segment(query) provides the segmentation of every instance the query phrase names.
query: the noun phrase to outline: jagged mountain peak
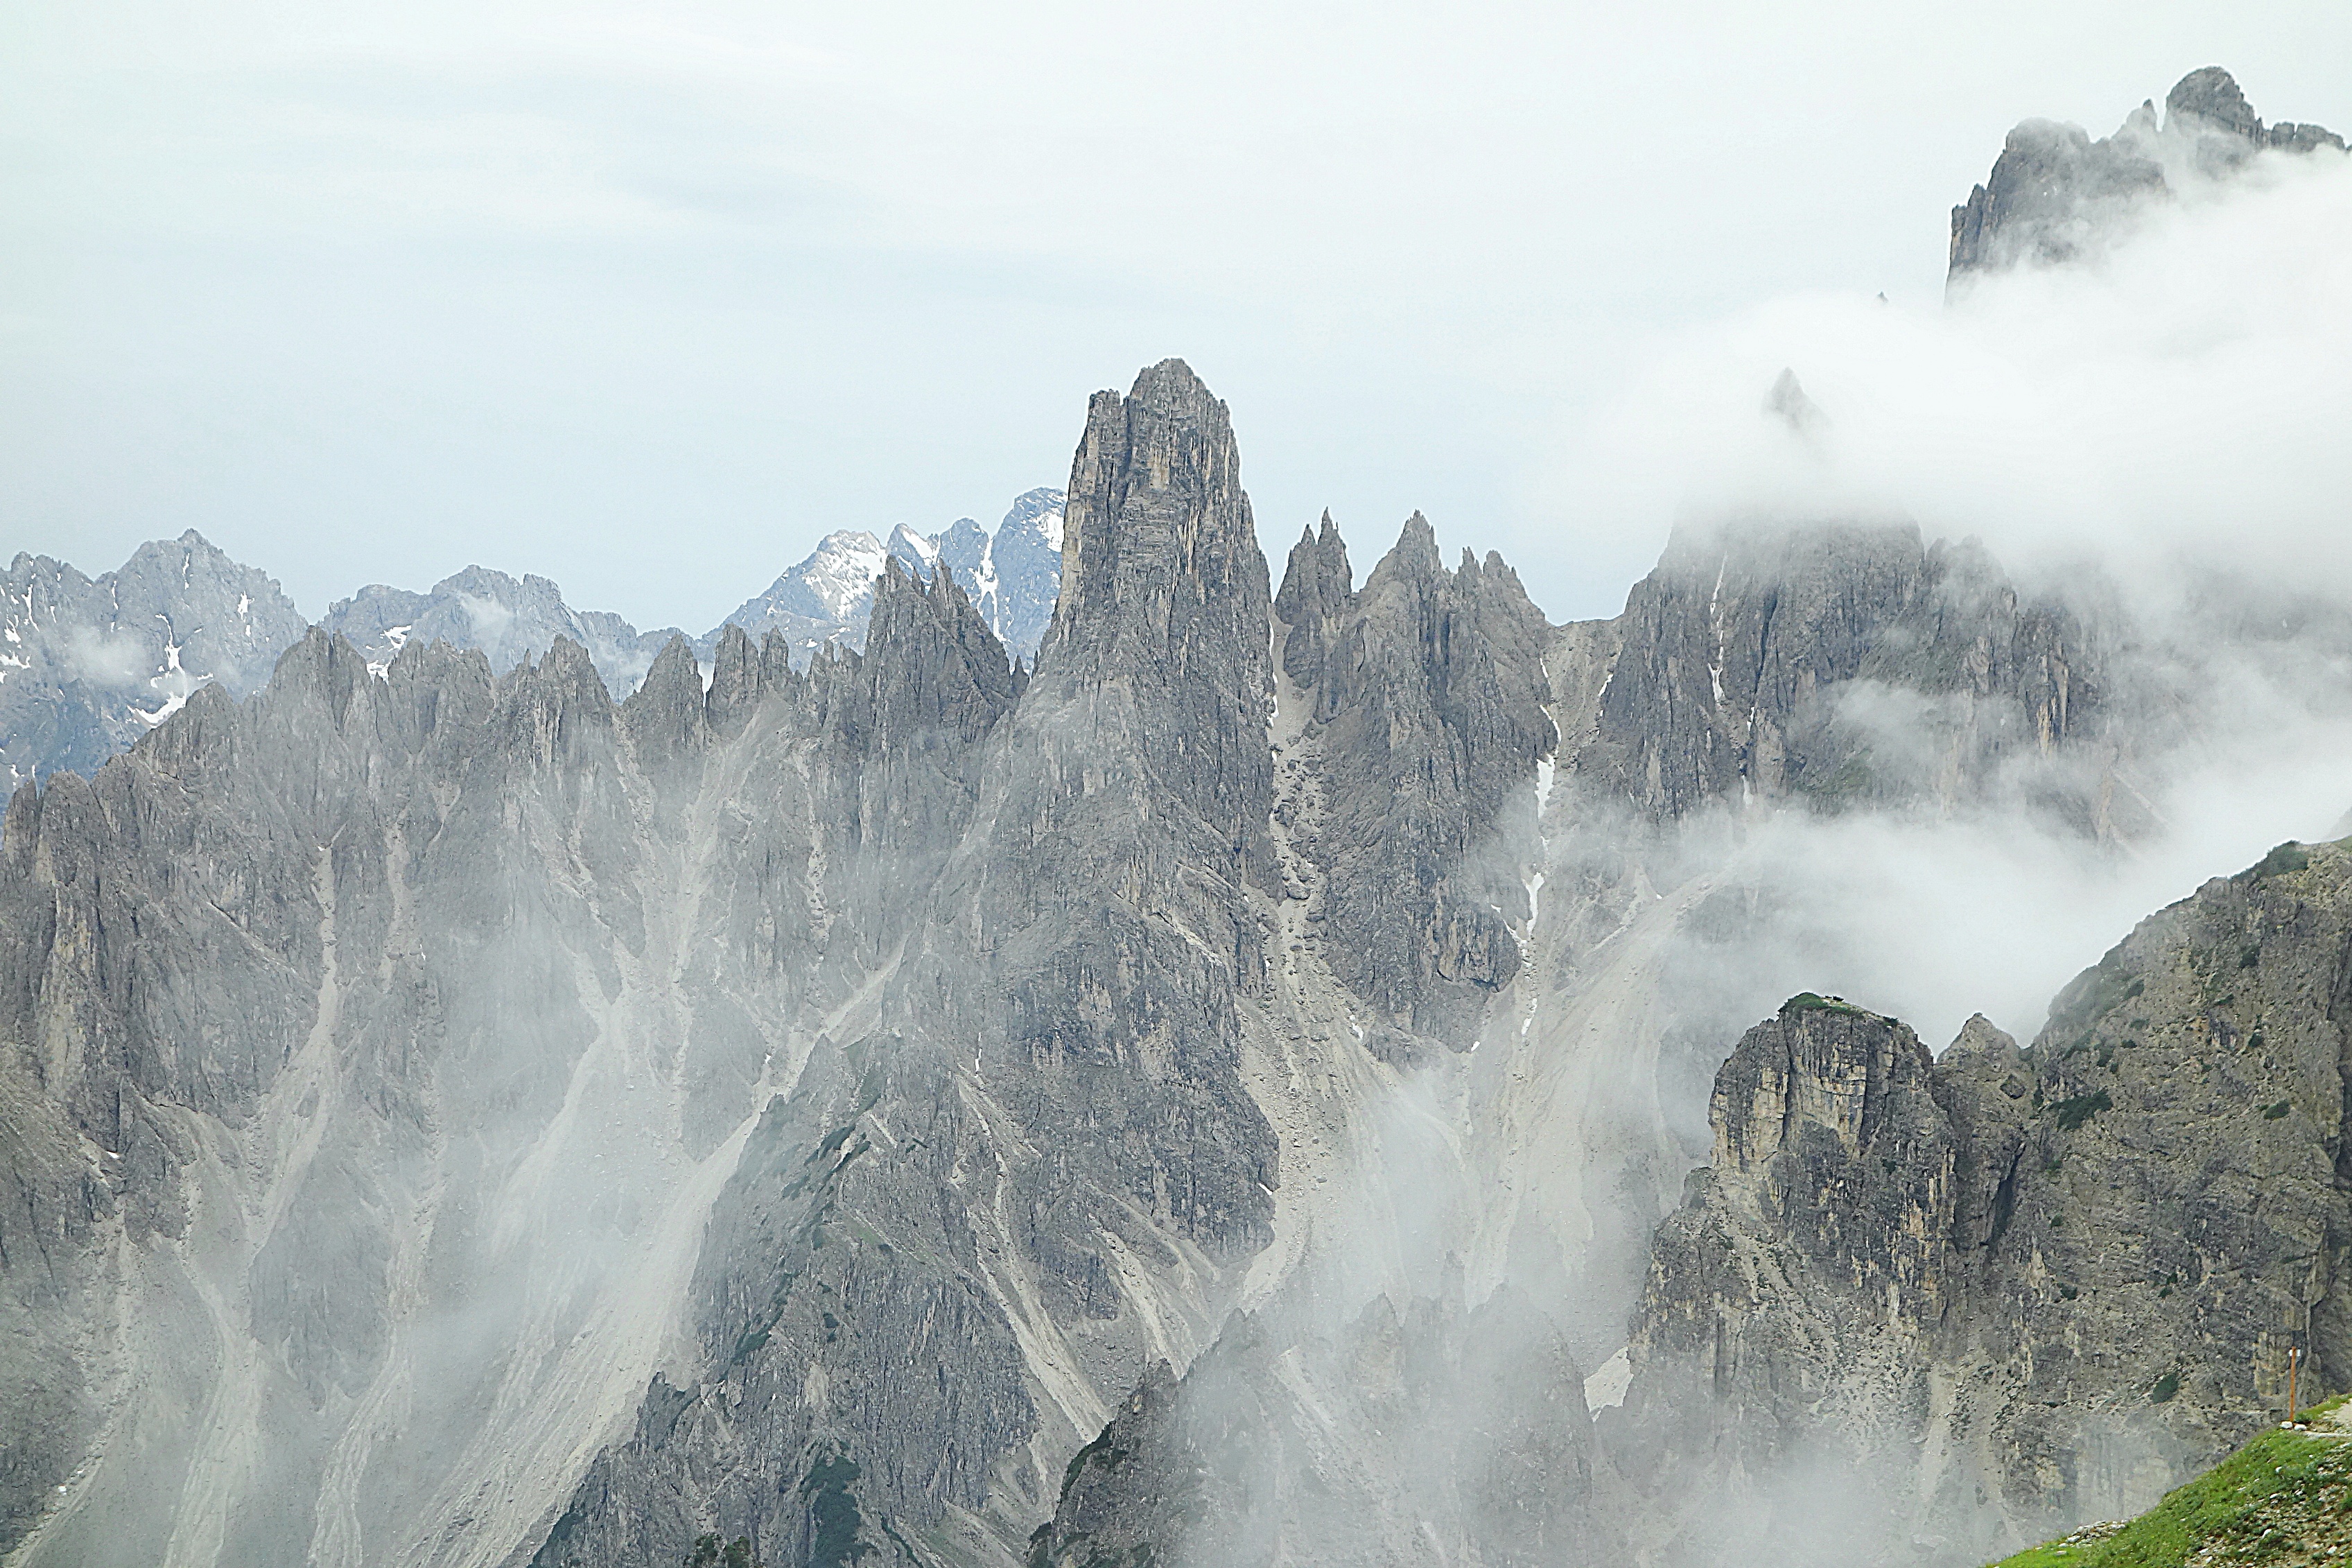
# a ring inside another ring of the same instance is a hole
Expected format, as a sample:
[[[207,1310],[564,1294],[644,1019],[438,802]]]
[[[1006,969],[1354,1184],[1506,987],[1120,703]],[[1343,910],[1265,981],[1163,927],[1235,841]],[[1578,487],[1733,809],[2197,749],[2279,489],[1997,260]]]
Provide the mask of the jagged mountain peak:
[[[1416,570],[1425,574],[1443,573],[1444,564],[1433,527],[1420,511],[1414,510],[1403,523],[1397,541],[1389,554],[1375,569],[1375,577],[1392,561],[1400,570]]]
[[[608,686],[618,695],[632,689],[677,628],[641,631],[614,613],[576,610],[566,602],[558,584],[535,573],[515,575],[474,563],[446,577],[422,595],[375,583],[331,606],[318,624],[350,638],[373,672],[382,676],[409,643],[440,641],[482,650],[497,674],[539,658],[559,638],[568,638],[588,653]]]
[[[1171,415],[1183,411],[1196,411],[1206,403],[1223,406],[1184,359],[1171,356],[1140,370],[1128,395],[1128,402],[1140,402],[1155,410]]]
[[[2167,93],[2165,107],[2168,117],[2191,116],[2221,129],[2252,140],[2262,134],[2263,123],[2231,74],[2221,66],[2209,66],[2189,72]]]
[[[88,773],[175,713],[198,688],[215,683],[239,697],[265,680],[280,651],[306,623],[272,577],[234,560],[192,528],[176,539],[142,543],[121,567],[92,579],[65,563],[20,552],[0,580],[0,784],[10,785],[62,770]]]
[[[2259,153],[2270,150],[2301,154],[2346,150],[2343,138],[2319,126],[2284,122],[2266,128],[2231,74],[2216,65],[2189,72],[2169,91],[2160,122],[2151,103],[2133,111],[2113,136],[2095,141],[2079,126],[2039,119],[2023,121],[2011,132],[1986,181],[1952,211],[1948,279],[2019,265],[2063,265],[2126,236],[2147,204],[2168,200],[2190,184],[2232,179]]]
[[[842,529],[826,534],[808,557],[784,572],[761,595],[747,601],[723,621],[759,636],[772,631],[784,637],[796,665],[806,665],[822,645],[836,641],[854,650],[863,646],[870,619],[875,579],[893,558],[928,576],[942,564],[952,574],[993,634],[1015,653],[1034,652],[1050,617],[1060,581],[1062,491],[1041,487],[1016,496],[994,533],[971,518],[959,519],[937,534],[924,534],[904,523],[894,524],[886,540],[864,530]],[[716,628],[697,641],[698,651],[708,658],[721,632]]]
[[[1127,396],[1108,389],[1094,394],[1075,464],[1065,519],[1064,569],[1057,607],[1039,654],[1048,673],[1098,672],[1115,666],[1176,676],[1198,664],[1252,664],[1251,646],[1261,647],[1269,591],[1227,409],[1181,360],[1169,359],[1141,371]],[[1243,683],[1264,683],[1235,669]]]

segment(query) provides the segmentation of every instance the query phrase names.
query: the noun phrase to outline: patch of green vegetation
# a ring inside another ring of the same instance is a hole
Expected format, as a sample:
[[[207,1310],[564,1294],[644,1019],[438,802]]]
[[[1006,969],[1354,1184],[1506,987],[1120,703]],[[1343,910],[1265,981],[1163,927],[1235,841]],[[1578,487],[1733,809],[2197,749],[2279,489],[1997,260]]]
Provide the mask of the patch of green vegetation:
[[[691,1553],[684,1560],[688,1568],[762,1568],[754,1556],[749,1537],[740,1537],[732,1542],[722,1545],[720,1536],[716,1533],[707,1533],[696,1538]]]
[[[2252,879],[2259,880],[2274,876],[2302,871],[2308,867],[2310,856],[2296,841],[2286,841],[2273,847],[2251,870]]]
[[[1822,1011],[1863,1016],[1874,1016],[1865,1010],[1847,1002],[1843,997],[1828,996],[1804,991],[1790,998],[1780,1009],[1783,1014],[1793,1012]]]
[[[2264,1120],[2278,1120],[2284,1118],[2291,1108],[2290,1101],[2283,1100],[2264,1109],[2263,1112]]]
[[[2059,1131],[2071,1132],[2080,1127],[2093,1116],[2112,1108],[2112,1099],[2106,1090],[2100,1089],[2090,1093],[2074,1096],[2055,1102],[2053,1108]]]
[[[858,1465],[837,1452],[814,1463],[799,1489],[813,1526],[810,1568],[849,1568],[875,1549],[859,1538],[863,1519],[851,1489],[861,1474]]]
[[[1817,781],[1807,779],[1804,785],[1811,794],[1842,802],[1864,795],[1874,786],[1875,777],[1867,749],[1845,758],[1832,773]]]
[[[2006,1558],[1993,1568],[2182,1568],[2191,1560],[2248,1564],[2331,1560],[2352,1542],[2352,1438],[2273,1427],[2258,1435],[2214,1469],[2168,1494],[2154,1510],[2108,1533],[2087,1530]],[[2161,1403],[2179,1392],[2178,1375],[2168,1372],[2149,1390],[2149,1399]],[[2307,1418],[2326,1415],[2344,1404],[2342,1396],[2302,1413]]]

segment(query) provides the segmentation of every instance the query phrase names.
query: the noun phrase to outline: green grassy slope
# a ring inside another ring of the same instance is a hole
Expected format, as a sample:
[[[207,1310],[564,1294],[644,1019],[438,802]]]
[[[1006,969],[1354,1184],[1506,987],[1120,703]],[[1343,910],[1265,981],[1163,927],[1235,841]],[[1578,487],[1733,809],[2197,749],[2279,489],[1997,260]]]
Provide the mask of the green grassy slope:
[[[2241,1564],[2294,1565],[2352,1562],[2352,1408],[2345,1396],[2302,1412],[2305,1431],[2275,1427],[2257,1436],[2212,1470],[2170,1493],[2151,1511],[2126,1524],[2095,1526],[2003,1560],[1996,1568],[2217,1568]]]

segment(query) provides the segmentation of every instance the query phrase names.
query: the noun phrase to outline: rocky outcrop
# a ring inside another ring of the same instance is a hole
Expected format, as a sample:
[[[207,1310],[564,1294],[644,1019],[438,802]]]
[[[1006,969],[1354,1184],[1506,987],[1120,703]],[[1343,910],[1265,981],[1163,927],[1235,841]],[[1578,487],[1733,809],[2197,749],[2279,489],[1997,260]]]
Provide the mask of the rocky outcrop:
[[[1467,1048],[1492,997],[1520,968],[1518,931],[1531,915],[1526,881],[1541,859],[1531,782],[1556,743],[1542,654],[1548,626],[1507,565],[1491,552],[1483,566],[1465,552],[1457,570],[1445,570],[1429,524],[1416,513],[1359,593],[1352,585],[1344,543],[1328,518],[1294,548],[1276,609],[1284,672],[1305,706],[1290,765],[1315,768],[1322,810],[1288,836],[1317,889],[1308,917],[1322,923],[1335,973],[1390,1026]]]
[[[2133,1513],[2225,1453],[2278,1408],[2289,1349],[2300,1350],[2311,1394],[2347,1385],[2352,1213],[2339,1180],[2352,1012],[2352,851],[2284,845],[2259,866],[2154,916],[2059,995],[2034,1046],[2022,1051],[1979,1019],[1936,1062],[1899,1024],[1807,996],[1745,1037],[1716,1080],[1714,1163],[1660,1233],[1635,1332],[1632,1392],[1602,1430],[1622,1471],[1652,1500],[1662,1561],[1754,1563],[1756,1521],[1791,1563],[1867,1562],[1906,1542],[1926,1561],[1968,1563],[2092,1520]],[[1715,1533],[1706,1516],[1734,1497],[1746,1537]],[[1824,1477],[1858,1475],[1867,1482],[1825,1489]]]
[[[1585,737],[1566,762],[1572,775],[1654,817],[1680,817],[1711,805],[1804,804],[1821,809],[1920,804],[1945,809],[2011,790],[2048,803],[2095,829],[2109,801],[2093,775],[2070,775],[2061,752],[2098,734],[2107,679],[2084,621],[2062,603],[2025,599],[1974,542],[1925,544],[1913,525],[1849,523],[1678,532],[1654,572],[1633,590],[1614,633],[1611,663]]]
[[[1955,283],[1969,275],[2018,266],[2063,264],[2088,255],[2124,234],[2146,205],[2165,200],[2192,182],[2231,178],[2266,149],[2300,153],[2346,150],[2342,137],[2315,125],[2286,123],[2265,127],[2227,70],[2210,66],[2189,73],[2168,94],[2161,121],[2152,101],[2135,110],[2113,136],[2095,142],[2080,127],[2035,119],[2012,130],[1985,184],[1976,186],[1966,203],[1952,209],[1948,275]]]
[[[1616,1463],[1639,1491],[1651,1528],[1671,1519],[1673,1560],[1828,1562],[1901,1538],[1909,1521],[1899,1470],[1883,1448],[1927,1417],[1932,1402],[1926,1340],[1943,1325],[1958,1283],[1953,1258],[1959,1141],[1937,1098],[1932,1058],[1906,1026],[1838,1002],[1807,994],[1745,1035],[1717,1077],[1710,1110],[1715,1155],[1657,1235],[1631,1355],[1637,1373],[1625,1404],[1602,1424]],[[1856,1479],[1832,1490],[1821,1484],[1834,1474]],[[1693,1486],[1718,1486],[1700,1507]]]
[[[2247,1419],[2277,1327],[2305,1309],[2321,1371],[2336,1377],[2335,1158],[2346,925],[2340,855],[2292,852],[2147,927],[2065,999],[2031,1054],[1980,1028],[1937,1064],[1895,1023],[1818,1001],[1749,1035],[1717,1088],[1717,1170],[1657,1242],[1626,1408],[1590,1422],[1583,1372],[1610,1404],[1636,1255],[1697,1143],[1661,1104],[1694,990],[1787,905],[1686,874],[1666,828],[1715,801],[1914,806],[2027,798],[2102,731],[2118,681],[2067,611],[2024,603],[1988,561],[1893,528],[1680,541],[1620,620],[1549,628],[1496,557],[1445,568],[1421,518],[1360,588],[1334,527],[1302,540],[1272,600],[1226,408],[1173,360],[1092,402],[1069,486],[1058,600],[1034,665],[1013,662],[943,542],[878,562],[863,642],[799,651],[779,628],[666,641],[625,699],[569,636],[513,664],[412,635],[388,660],[313,630],[246,701],[208,682],[123,758],[16,793],[0,843],[0,1546],[26,1565],[299,1561],[604,1568],[680,1558],[714,1531],[776,1563],[1168,1560],[1580,1563],[1724,1552],[1683,1499],[1740,1496],[1790,1543],[1818,1522],[1780,1489],[1835,1463],[1870,1475],[1858,1540],[1941,1535],[1951,1553],[2126,1493]]]

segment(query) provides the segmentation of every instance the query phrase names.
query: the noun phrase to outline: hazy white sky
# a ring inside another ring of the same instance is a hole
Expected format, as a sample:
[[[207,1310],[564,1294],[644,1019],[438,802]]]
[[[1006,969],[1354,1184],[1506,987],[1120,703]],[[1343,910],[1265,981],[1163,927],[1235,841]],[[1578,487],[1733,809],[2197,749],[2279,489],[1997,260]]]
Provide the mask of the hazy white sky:
[[[1449,543],[1502,548],[1553,616],[1612,613],[1664,538],[1665,493],[1588,479],[1621,443],[1626,387],[1658,408],[1658,371],[1713,330],[1801,292],[1936,307],[1949,214],[2021,117],[2073,119],[2101,134],[2194,66],[2229,65],[2263,116],[2352,126],[2352,5],[2312,3],[1516,5],[634,5],[20,3],[0,9],[0,552],[31,549],[102,571],[143,540],[193,527],[280,579],[308,614],[369,580],[421,587],[469,562],[556,577],[574,605],[703,629],[834,527],[992,520],[1018,489],[1064,481],[1087,393],[1181,353],[1232,404],[1261,526],[1274,552],[1328,505],[1366,567],[1417,506]]]

